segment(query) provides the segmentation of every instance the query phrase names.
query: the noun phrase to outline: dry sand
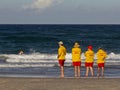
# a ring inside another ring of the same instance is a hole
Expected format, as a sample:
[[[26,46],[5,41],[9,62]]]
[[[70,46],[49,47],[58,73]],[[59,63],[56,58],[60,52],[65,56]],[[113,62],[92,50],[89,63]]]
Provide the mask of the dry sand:
[[[12,78],[2,78],[1,76],[0,81],[0,90],[120,90],[120,78],[98,78],[100,79],[96,78],[14,78],[16,77]]]

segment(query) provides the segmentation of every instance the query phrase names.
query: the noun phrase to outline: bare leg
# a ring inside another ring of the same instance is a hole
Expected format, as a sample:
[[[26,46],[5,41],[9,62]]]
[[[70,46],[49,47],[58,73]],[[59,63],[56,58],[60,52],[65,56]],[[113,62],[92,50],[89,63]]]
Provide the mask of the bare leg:
[[[79,78],[81,74],[80,71],[80,66],[77,66],[78,72],[78,76]]]
[[[90,67],[90,69],[92,77],[94,77],[94,74],[93,67]]]
[[[89,67],[86,67],[86,77],[88,77],[89,69]]]
[[[101,76],[100,75],[100,68],[98,66],[98,72],[97,77]]]
[[[63,66],[59,67],[61,68],[61,77],[64,77],[64,67]]]
[[[74,66],[74,76],[77,77],[77,66]]]
[[[102,67],[102,77],[104,77],[104,67]]]

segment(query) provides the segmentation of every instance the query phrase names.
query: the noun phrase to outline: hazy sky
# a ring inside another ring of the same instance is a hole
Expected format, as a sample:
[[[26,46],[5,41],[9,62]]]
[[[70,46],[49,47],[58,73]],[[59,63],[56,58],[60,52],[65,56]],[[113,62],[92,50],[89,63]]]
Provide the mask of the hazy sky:
[[[120,0],[0,0],[0,24],[120,24]]]

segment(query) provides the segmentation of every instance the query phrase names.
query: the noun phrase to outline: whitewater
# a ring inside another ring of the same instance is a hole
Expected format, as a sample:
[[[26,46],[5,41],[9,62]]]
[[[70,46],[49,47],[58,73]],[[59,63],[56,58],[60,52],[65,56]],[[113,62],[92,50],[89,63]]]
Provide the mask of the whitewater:
[[[38,53],[35,53],[31,54],[25,54],[21,55],[17,54],[0,54],[0,60],[1,64],[0,62],[0,67],[53,67],[58,66],[57,54],[44,54]],[[119,65],[120,63],[120,54],[116,54],[112,52],[109,54],[108,55],[106,59],[106,65]],[[71,57],[71,53],[67,53],[66,58],[65,66],[71,66],[72,64]],[[81,55],[82,63],[82,65],[84,65],[85,57],[83,52]],[[95,58],[94,62],[96,66],[96,59],[97,61],[96,55],[95,53],[95,57],[94,60]]]
[[[73,46],[76,41],[80,43],[80,47],[82,50],[81,58],[82,60],[81,72],[81,76],[85,76],[85,65],[84,67],[85,58],[84,53],[87,49],[88,44],[93,46],[93,50],[95,53],[94,63],[94,67],[95,75],[97,74],[96,52],[97,52],[99,47],[101,47],[107,52],[108,56],[106,59],[105,68],[105,76],[110,77],[120,77],[120,29],[120,25],[38,25],[28,25],[22,24],[24,25],[19,25],[15,24],[11,25],[3,24],[5,25],[0,25],[0,75],[1,77],[10,76],[17,76],[24,77],[22,76],[31,77],[56,77],[60,75],[58,62],[57,57],[57,51],[59,47],[58,42],[62,40],[63,41],[66,48],[67,48],[67,52],[65,64],[65,75],[68,77],[74,76],[74,69],[72,65],[72,59],[71,50]],[[23,56],[18,54],[20,50],[21,50],[25,51],[24,52]]]

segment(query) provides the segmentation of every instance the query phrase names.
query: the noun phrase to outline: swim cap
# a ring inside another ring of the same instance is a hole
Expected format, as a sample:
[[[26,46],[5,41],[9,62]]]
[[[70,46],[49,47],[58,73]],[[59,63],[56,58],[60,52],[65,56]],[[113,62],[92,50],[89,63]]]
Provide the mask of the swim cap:
[[[89,44],[88,49],[92,50],[93,47],[90,45]]]

